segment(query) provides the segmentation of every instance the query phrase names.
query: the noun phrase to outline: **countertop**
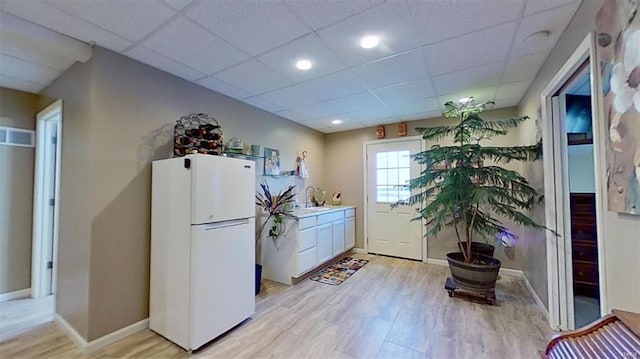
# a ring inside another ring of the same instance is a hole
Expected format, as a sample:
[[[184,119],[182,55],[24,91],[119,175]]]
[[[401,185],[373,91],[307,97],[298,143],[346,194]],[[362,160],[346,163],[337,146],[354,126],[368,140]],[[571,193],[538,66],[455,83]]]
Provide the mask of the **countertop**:
[[[317,207],[301,208],[295,209],[293,213],[296,218],[301,218],[320,215],[323,214],[330,213],[338,211],[355,208],[355,206],[351,205],[340,205],[338,206],[331,206]]]

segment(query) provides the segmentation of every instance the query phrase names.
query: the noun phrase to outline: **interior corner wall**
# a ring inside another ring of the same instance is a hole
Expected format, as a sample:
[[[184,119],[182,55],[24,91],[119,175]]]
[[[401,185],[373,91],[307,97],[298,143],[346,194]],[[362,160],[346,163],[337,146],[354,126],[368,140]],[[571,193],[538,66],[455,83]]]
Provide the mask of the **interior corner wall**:
[[[640,217],[615,213],[604,209],[604,258],[606,277],[606,291],[607,311],[616,308],[640,312],[640,260],[640,236]],[[596,15],[604,2],[603,0],[583,1],[583,2],[526,94],[519,108],[520,114],[532,116],[532,120],[528,122],[530,130],[522,132],[522,143],[532,143],[535,139],[535,121],[541,118],[540,94],[589,32],[596,30],[595,21]],[[526,259],[524,273],[540,298],[547,305],[547,294],[546,241],[544,236],[529,231],[526,235],[527,245]],[[542,162],[537,165],[526,169],[528,174],[542,182],[543,178]],[[606,182],[606,172],[597,174]],[[597,121],[606,121],[598,117]]]
[[[63,99],[61,164],[59,206],[58,260],[57,265],[56,305],[55,312],[73,327],[86,341],[88,337],[89,309],[89,285],[91,234],[91,219],[90,215],[91,191],[95,188],[90,181],[93,168],[92,154],[95,150],[92,144],[91,133],[94,98],[93,65],[89,62],[75,64],[41,93],[38,103],[38,109],[43,109],[57,99]]]
[[[356,248],[364,248],[364,182],[363,142],[377,139],[375,127],[361,129],[327,134],[325,141],[325,180],[324,185],[329,191],[338,186],[342,189],[342,204],[356,205]],[[457,241],[452,238],[456,235],[451,231],[444,230],[436,237],[427,239],[427,254],[429,258],[445,260],[448,252],[457,251]],[[518,244],[511,248],[496,248],[495,256],[501,260],[504,268],[515,269],[522,269],[524,260]],[[408,136],[414,136],[419,135],[414,128],[434,126],[452,123],[451,119],[441,117],[407,122]],[[491,120],[513,117],[517,116],[517,108],[513,107],[504,109],[485,111],[482,116],[484,119]],[[491,143],[507,146],[512,145],[519,145],[520,135],[519,130],[515,129],[507,135],[494,138]],[[397,138],[397,124],[385,125],[386,138]],[[521,171],[522,164],[514,162],[508,166]]]
[[[148,317],[151,192],[151,160],[172,157],[173,126],[180,117],[192,113],[205,113],[218,120],[224,133],[225,142],[234,137],[242,139],[245,144],[258,144],[280,150],[281,169],[294,169],[296,156],[305,149],[309,154],[310,178],[304,181],[307,185],[324,183],[324,134],[202,87],[102,48],[95,47],[92,58],[86,65],[75,65],[44,92],[47,96],[64,100],[61,212],[66,220],[61,220],[61,237],[65,236],[65,243],[76,243],[79,248],[60,247],[60,265],[74,266],[74,262],[62,263],[65,259],[77,261],[82,274],[66,270],[59,274],[59,283],[79,277],[78,286],[86,287],[87,302],[85,339],[90,341],[137,322]],[[83,98],[86,118],[78,112],[71,114],[73,100],[85,97],[89,85],[91,98]],[[83,80],[85,86],[71,87],[67,85],[77,80]],[[78,72],[81,67],[88,69],[79,79]],[[67,289],[62,286],[58,294]],[[79,311],[83,305],[76,303]]]
[[[31,281],[32,214],[33,210],[33,185],[35,154],[35,148],[4,145],[0,145],[0,211],[0,294],[8,293],[24,289],[30,288]],[[37,95],[0,87],[0,126],[13,127],[31,130],[35,130],[35,123]]]

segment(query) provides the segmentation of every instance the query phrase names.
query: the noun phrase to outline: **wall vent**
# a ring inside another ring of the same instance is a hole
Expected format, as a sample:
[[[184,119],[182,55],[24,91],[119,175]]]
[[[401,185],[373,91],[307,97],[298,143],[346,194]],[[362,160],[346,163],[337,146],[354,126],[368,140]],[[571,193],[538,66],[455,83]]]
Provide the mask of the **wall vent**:
[[[4,145],[24,147],[35,147],[35,131],[17,128],[9,127],[4,127],[0,126],[0,145]]]

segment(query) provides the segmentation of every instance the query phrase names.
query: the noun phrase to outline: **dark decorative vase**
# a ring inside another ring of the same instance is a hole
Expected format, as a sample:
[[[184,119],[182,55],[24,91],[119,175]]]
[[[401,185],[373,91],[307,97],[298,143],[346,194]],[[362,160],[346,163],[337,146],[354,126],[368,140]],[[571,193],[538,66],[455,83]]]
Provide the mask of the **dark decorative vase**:
[[[257,296],[260,292],[261,286],[262,266],[263,265],[256,264],[255,267],[255,295]]]
[[[464,290],[481,293],[489,292],[494,290],[501,264],[499,260],[492,257],[480,254],[474,257],[483,263],[464,263],[464,255],[459,252],[447,254],[447,259],[453,280],[458,287]]]
[[[487,255],[485,256],[493,257],[495,249],[493,245],[488,244],[479,242],[471,242],[471,250],[472,254]],[[458,246],[461,252],[465,251],[467,243],[465,242],[458,242]]]

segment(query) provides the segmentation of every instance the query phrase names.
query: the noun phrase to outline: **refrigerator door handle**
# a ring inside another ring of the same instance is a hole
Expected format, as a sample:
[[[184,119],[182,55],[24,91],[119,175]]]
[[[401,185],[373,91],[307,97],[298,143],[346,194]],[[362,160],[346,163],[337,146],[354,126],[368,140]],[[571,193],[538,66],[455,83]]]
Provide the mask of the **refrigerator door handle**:
[[[233,226],[248,224],[250,219],[246,218],[245,219],[241,219],[225,221],[213,223],[205,224],[204,226],[204,230],[211,230],[216,229]]]

